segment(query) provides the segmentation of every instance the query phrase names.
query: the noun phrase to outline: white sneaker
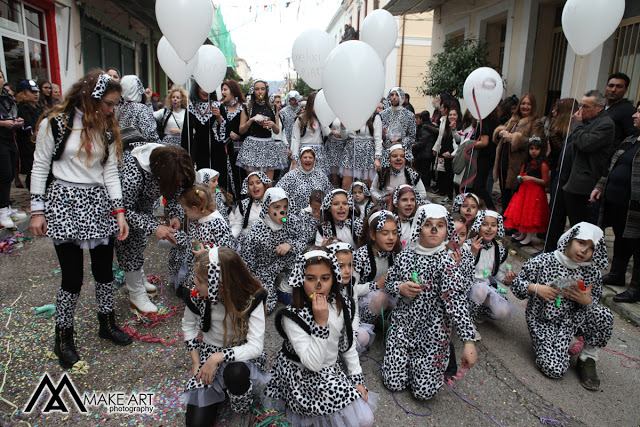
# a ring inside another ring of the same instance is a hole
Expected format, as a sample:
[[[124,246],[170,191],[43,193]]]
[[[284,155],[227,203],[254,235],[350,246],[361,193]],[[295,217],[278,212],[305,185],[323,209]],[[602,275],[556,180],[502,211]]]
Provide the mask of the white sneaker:
[[[15,228],[16,226],[12,219],[11,218],[10,214],[10,210],[9,206],[4,208],[0,208],[0,225],[5,228]]]
[[[9,205],[10,216],[14,221],[18,220],[25,219],[27,218],[27,214],[23,211],[21,211],[17,209],[15,209],[10,206]]]

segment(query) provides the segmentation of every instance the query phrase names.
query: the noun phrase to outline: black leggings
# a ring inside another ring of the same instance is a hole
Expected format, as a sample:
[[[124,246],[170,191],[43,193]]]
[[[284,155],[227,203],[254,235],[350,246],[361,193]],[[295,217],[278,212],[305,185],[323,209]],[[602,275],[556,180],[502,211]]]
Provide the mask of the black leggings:
[[[54,246],[60,263],[62,279],[62,289],[68,292],[75,294],[79,293],[82,286],[83,278],[83,250],[77,245],[73,243],[62,243]],[[109,283],[113,281],[112,263],[113,261],[113,241],[111,238],[108,245],[101,245],[89,250],[91,259],[91,268],[95,281],[99,283]]]
[[[18,152],[12,140],[10,144],[6,141],[0,141],[0,208],[4,208],[10,206],[10,190],[18,163]]]

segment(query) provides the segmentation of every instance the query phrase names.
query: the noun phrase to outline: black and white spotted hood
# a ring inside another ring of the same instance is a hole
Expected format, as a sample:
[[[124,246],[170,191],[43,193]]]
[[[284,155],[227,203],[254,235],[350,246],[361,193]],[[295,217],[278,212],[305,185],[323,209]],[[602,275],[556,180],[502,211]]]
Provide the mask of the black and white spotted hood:
[[[165,146],[164,144],[152,143],[149,143],[142,145],[135,148],[131,151],[131,155],[136,159],[141,168],[147,172],[151,172],[150,163],[150,155],[156,148],[160,148]]]
[[[557,252],[563,255],[571,240],[576,239],[593,241],[594,247],[594,251],[590,261],[579,263],[579,266],[591,265],[593,263],[598,268],[602,270],[606,269],[608,266],[608,259],[606,245],[602,229],[590,223],[584,222],[580,222],[572,227],[562,235],[558,241]]]
[[[306,262],[314,258],[323,258],[329,260],[332,266],[332,271],[335,276],[338,283],[342,283],[342,279],[341,272],[338,261],[335,255],[332,254],[323,249],[318,249],[316,250],[311,250],[297,256],[296,260],[289,279],[289,285],[294,288],[299,287],[303,287],[305,280]]]

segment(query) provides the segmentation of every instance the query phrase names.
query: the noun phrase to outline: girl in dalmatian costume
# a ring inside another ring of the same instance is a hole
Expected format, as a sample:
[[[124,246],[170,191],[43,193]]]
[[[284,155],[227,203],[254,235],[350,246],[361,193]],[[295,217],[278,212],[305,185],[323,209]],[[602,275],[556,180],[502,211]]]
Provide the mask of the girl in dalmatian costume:
[[[310,195],[312,191],[317,189],[322,191],[328,193],[333,189],[326,175],[316,167],[316,147],[312,146],[302,146],[299,151],[298,162],[298,168],[292,170],[286,173],[278,182],[276,186],[284,189],[289,196],[290,202],[290,211],[297,215],[309,204]]]
[[[195,173],[191,159],[187,152],[180,147],[153,143],[148,143],[125,153],[119,169],[127,220],[131,228],[127,239],[116,243],[116,254],[120,268],[125,272],[126,286],[129,292],[131,308],[141,313],[156,312],[157,308],[150,300],[146,292],[155,293],[155,287],[147,282],[143,271],[144,255],[148,235],[154,234],[159,239],[177,243],[174,234],[179,228],[184,213],[177,200],[182,189],[192,187],[195,180]],[[154,217],[154,205],[161,195],[166,199],[165,211],[166,217],[171,218],[170,226],[163,225]]]
[[[342,175],[340,165],[341,165],[341,161],[344,155],[345,144],[348,142],[341,130],[342,130],[342,125],[340,120],[336,118],[330,125],[329,128],[330,132],[325,143],[325,149],[327,165],[331,178],[331,185],[338,186],[340,176]]]
[[[365,296],[359,298],[359,307],[361,322],[373,326],[384,312],[390,309],[395,303],[395,299],[389,300],[389,296],[384,292],[386,275],[389,269],[394,263],[395,258],[402,248],[398,238],[398,231],[400,226],[398,217],[390,211],[375,208],[365,221],[360,242],[361,246],[354,252],[354,275],[358,278],[358,282],[366,286],[368,290]]]
[[[392,325],[388,335],[382,370],[383,381],[390,390],[398,391],[410,386],[413,394],[418,399],[425,400],[434,397],[442,385],[449,357],[449,344],[453,326],[457,327],[457,334],[465,344],[462,358],[462,367],[469,369],[474,365],[477,357],[475,346],[475,334],[468,308],[466,294],[456,289],[461,279],[455,260],[446,251],[446,240],[452,238],[454,226],[449,214],[442,205],[429,204],[420,207],[415,217],[411,235],[412,244],[398,255],[388,273],[386,281],[386,290],[391,296],[399,298],[397,305],[392,314]]]
[[[262,172],[252,172],[243,180],[240,194],[244,197],[237,205],[235,209],[231,214],[229,220],[232,234],[234,239],[236,239],[236,246],[240,252],[242,244],[242,240],[255,222],[260,221],[260,215],[263,200],[266,189],[273,182]]]
[[[302,96],[296,91],[289,91],[285,98],[285,105],[279,113],[281,123],[285,133],[280,133],[284,137],[284,141],[288,148],[290,148],[294,121],[298,115],[301,109],[300,103],[302,100]]]
[[[588,390],[598,390],[600,384],[595,365],[598,360],[599,350],[606,345],[612,334],[614,317],[610,309],[599,304],[602,293],[602,280],[601,271],[607,268],[608,262],[603,230],[589,223],[581,222],[570,229],[559,238],[557,250],[551,253],[545,253],[528,260],[514,281],[511,289],[518,299],[528,299],[526,310],[526,319],[536,357],[536,364],[545,375],[551,378],[561,378],[567,371],[570,361],[569,347],[574,336],[584,336],[584,345],[578,357],[577,367],[581,383]],[[550,285],[558,278],[574,278],[583,282],[584,286],[568,287],[558,290]]]
[[[470,192],[457,194],[452,205],[451,212],[459,212],[471,226],[474,222],[477,214],[480,209],[485,209],[485,203],[478,196]]]
[[[384,149],[382,157],[382,166],[385,167],[389,166],[389,161],[390,147],[396,144],[401,144],[407,153],[407,161],[413,162],[412,147],[415,142],[416,134],[416,123],[414,113],[404,108],[403,105],[405,97],[405,93],[400,87],[395,87],[389,91],[387,99],[390,105],[380,113],[382,124],[385,134],[383,145]]]
[[[394,189],[391,201],[393,207],[392,212],[399,217],[400,223],[399,234],[399,238],[403,248],[406,247],[410,240],[411,228],[413,220],[417,211],[418,207],[428,202],[423,201],[413,186],[406,184],[402,184]]]
[[[342,129],[342,137],[347,141],[344,147],[344,151],[340,163],[340,171],[343,177],[343,188],[349,188],[354,179],[362,180],[371,183],[375,176],[375,172],[380,169],[383,152],[382,129],[382,122],[379,114],[375,111],[363,127],[356,132],[352,132]]]
[[[360,218],[354,216],[354,202],[352,197],[347,191],[340,189],[336,189],[325,196],[321,208],[324,219],[320,226],[316,235],[315,244],[318,246],[322,245],[325,240],[334,237],[341,241],[346,242],[355,247],[361,235],[363,222]]]
[[[390,147],[391,159],[390,167],[384,167],[379,170],[371,186],[371,190],[372,194],[381,205],[387,207],[391,194],[395,188],[403,184],[407,184],[413,186],[416,192],[423,200],[427,200],[426,195],[426,191],[419,174],[413,168],[406,166],[405,150],[402,145],[397,144]]]
[[[121,85],[102,72],[91,71],[71,87],[63,102],[56,106],[39,124],[31,181],[31,230],[35,236],[49,236],[53,241],[62,274],[62,282],[56,298],[55,333],[54,351],[63,369],[69,369],[80,360],[74,341],[74,314],[83,281],[83,249],[89,249],[98,310],[99,336],[122,346],[132,343],[130,336],[119,329],[115,322],[112,263],[114,239],[126,240],[129,230],[126,220],[121,187],[118,177],[117,164],[122,153],[122,146],[113,110],[120,98]],[[77,107],[87,105],[90,111],[82,111]],[[46,184],[51,173],[54,182]]]
[[[354,203],[357,208],[356,211],[356,216],[362,220],[364,220],[366,216],[368,216],[372,209],[375,205],[369,188],[366,183],[359,181],[354,181],[350,187],[349,193],[352,197],[354,199]]]
[[[265,330],[265,305],[266,293],[256,278],[251,275],[237,253],[227,247],[215,248],[196,252],[194,288],[184,312],[182,327],[186,346],[192,359],[191,376],[180,399],[186,406],[186,426],[215,426],[219,404],[229,397],[232,410],[237,413],[245,413],[250,409],[254,396],[259,394],[269,378],[264,369],[266,354],[263,350]],[[202,332],[202,342],[197,338]]]
[[[249,173],[256,170],[265,172],[269,178],[273,179],[274,170],[287,168],[288,164],[287,148],[284,142],[273,140],[272,131],[279,134],[280,128],[279,119],[268,99],[269,86],[265,80],[258,79],[253,82],[249,91],[250,99],[247,109],[243,110],[241,114],[241,124],[239,130],[241,134],[245,135],[245,139],[240,149],[237,160],[237,165],[245,169]]]
[[[145,89],[137,76],[133,75],[127,75],[122,77],[120,83],[122,87],[122,97],[124,102],[119,108],[119,115],[118,119],[120,128],[133,127],[141,133],[145,142],[161,143],[157,130],[157,124],[154,118],[152,109],[148,106],[142,103],[145,96]]]
[[[255,222],[247,234],[241,250],[242,257],[249,269],[261,282],[264,288],[268,291],[267,306],[267,313],[271,313],[274,309],[277,301],[276,280],[280,274],[292,268],[296,257],[304,248],[304,243],[300,240],[299,225],[296,217],[288,214],[288,196],[282,188],[269,188],[265,193],[260,215],[261,221]],[[287,289],[280,290],[287,293]]]
[[[305,109],[295,121],[292,131],[290,150],[292,158],[292,170],[300,166],[300,158],[301,148],[307,146],[312,147],[315,155],[315,168],[327,177],[329,174],[329,167],[324,144],[324,138],[330,135],[331,131],[329,126],[323,126],[315,115],[314,104],[316,93],[314,92],[308,96],[307,103]]]
[[[207,185],[215,199],[216,209],[229,225],[229,211],[227,195],[229,194],[223,189],[219,188],[219,181],[220,173],[213,169],[206,168],[196,171],[196,182]]]
[[[482,210],[477,215],[471,229],[482,241],[478,252],[474,260],[474,282],[469,292],[470,308],[473,320],[479,315],[499,320],[508,320],[516,309],[506,298],[497,291],[498,282],[510,286],[516,274],[507,267],[508,250],[496,241],[496,237],[504,237],[503,217],[493,210]],[[471,250],[471,239],[465,245]]]
[[[324,248],[314,247],[298,257],[290,278],[290,284],[293,289],[293,297],[290,305],[279,311],[276,317],[276,328],[285,341],[275,359],[271,371],[272,377],[265,390],[265,405],[285,412],[288,420],[292,425],[339,426],[369,426],[373,424],[373,412],[378,395],[366,390],[354,338],[354,331],[358,326],[354,319],[355,308],[350,298],[345,298],[340,290],[342,279],[337,259]]]

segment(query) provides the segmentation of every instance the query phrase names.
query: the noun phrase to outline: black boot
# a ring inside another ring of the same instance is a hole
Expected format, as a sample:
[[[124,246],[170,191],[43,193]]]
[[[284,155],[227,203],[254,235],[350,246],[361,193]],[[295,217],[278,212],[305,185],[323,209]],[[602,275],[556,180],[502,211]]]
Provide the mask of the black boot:
[[[72,368],[74,364],[80,360],[80,358],[75,347],[74,340],[74,331],[73,327],[69,328],[62,328],[56,325],[55,332],[55,339],[54,352],[58,357],[60,365],[65,369],[68,369]]]
[[[596,362],[591,358],[587,358],[587,361],[582,361],[579,357],[577,361],[577,366],[578,374],[580,381],[581,385],[586,389],[591,391],[595,391],[599,390],[600,386],[600,381],[597,374],[596,366]]]
[[[98,313],[98,318],[100,327],[99,330],[99,337],[107,339],[117,345],[124,346],[128,345],[132,343],[131,337],[117,326],[115,320],[115,312],[111,311],[109,314]]]
[[[608,274],[604,275],[602,279],[605,286],[625,286],[625,276],[628,263],[630,259],[623,259],[620,255],[616,257],[615,252],[611,263],[611,268]]]
[[[626,291],[616,295],[613,297],[613,301],[618,302],[628,303],[632,303],[640,301],[640,282],[632,280],[629,287]]]

